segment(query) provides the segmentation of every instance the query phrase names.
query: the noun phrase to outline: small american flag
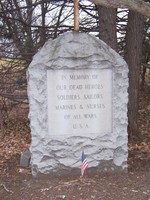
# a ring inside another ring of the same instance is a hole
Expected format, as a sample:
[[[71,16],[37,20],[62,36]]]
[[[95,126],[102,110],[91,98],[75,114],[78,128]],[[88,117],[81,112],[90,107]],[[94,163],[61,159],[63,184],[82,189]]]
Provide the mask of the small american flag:
[[[82,151],[82,158],[81,171],[81,177],[83,177],[86,169],[88,167],[88,163],[86,159],[86,157],[84,153],[84,151]]]

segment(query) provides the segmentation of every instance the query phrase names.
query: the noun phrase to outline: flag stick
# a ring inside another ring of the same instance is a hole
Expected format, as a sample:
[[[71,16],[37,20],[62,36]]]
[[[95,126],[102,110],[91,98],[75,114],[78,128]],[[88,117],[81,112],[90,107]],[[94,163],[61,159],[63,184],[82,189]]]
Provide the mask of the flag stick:
[[[79,9],[78,0],[74,0],[74,30],[78,32],[79,30]]]

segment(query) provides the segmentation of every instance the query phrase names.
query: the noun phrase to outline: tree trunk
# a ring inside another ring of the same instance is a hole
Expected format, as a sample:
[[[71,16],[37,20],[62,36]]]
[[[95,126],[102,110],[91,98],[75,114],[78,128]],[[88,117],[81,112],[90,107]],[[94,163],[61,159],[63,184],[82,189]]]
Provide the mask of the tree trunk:
[[[138,101],[139,83],[140,69],[141,65],[142,51],[143,38],[144,22],[144,17],[141,15],[133,11],[129,11],[127,28],[126,39],[125,58],[126,62],[128,63],[129,69],[129,95],[128,112],[129,132],[129,136],[132,138],[139,136],[138,123]]]
[[[98,7],[99,23],[99,38],[109,45],[112,48],[117,51],[117,40],[116,23],[116,9],[103,7],[104,6],[98,6],[97,9]]]

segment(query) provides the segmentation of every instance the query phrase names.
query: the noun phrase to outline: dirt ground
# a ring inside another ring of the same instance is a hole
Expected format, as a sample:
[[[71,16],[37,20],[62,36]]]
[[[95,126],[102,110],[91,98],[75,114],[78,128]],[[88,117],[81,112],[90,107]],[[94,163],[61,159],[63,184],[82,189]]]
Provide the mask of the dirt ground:
[[[20,176],[16,178],[8,178],[2,181],[0,192],[0,194],[3,200],[54,200],[60,199],[77,200],[93,200],[91,199],[100,200],[150,200],[150,172],[144,171],[142,172],[132,172],[125,174],[103,174],[95,175],[91,177],[90,176],[82,178],[76,177],[51,178],[37,179],[33,178],[29,175],[28,177]]]
[[[139,108],[139,126],[141,139],[129,141],[128,173],[102,174],[94,174],[96,175],[86,174],[83,178],[77,177],[52,177],[34,178],[32,177],[30,168],[20,168],[19,163],[20,153],[28,148],[30,144],[30,137],[27,117],[21,114],[28,112],[28,108],[24,107],[24,112],[20,110],[15,111],[17,117],[7,121],[5,125],[5,136],[1,139],[0,146],[0,195],[0,199],[5,200],[59,200],[63,199],[70,200],[138,200],[150,200],[150,87],[146,86],[140,93]]]

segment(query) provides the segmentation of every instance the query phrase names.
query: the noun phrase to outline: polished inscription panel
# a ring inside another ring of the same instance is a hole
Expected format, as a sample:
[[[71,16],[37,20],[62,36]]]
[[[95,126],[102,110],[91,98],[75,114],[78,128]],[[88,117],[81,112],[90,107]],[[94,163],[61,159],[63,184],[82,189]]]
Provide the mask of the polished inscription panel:
[[[79,135],[94,134],[99,135],[108,132],[108,133],[112,131],[112,74],[112,69],[108,68],[109,69],[85,69],[73,70],[69,69],[63,70],[47,70],[47,81],[48,103],[48,119],[49,135]]]

